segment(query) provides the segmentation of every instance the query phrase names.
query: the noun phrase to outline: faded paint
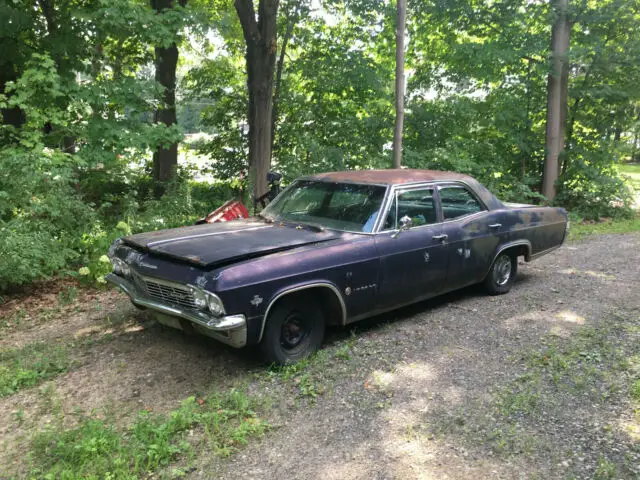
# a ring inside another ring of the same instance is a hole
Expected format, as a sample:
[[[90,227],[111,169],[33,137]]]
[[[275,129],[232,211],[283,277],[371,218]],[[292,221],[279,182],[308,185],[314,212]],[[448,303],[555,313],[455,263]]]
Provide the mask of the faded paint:
[[[247,319],[247,345],[259,341],[268,310],[280,296],[315,286],[323,287],[337,297],[341,310],[341,322],[349,322],[481,281],[485,277],[498,253],[506,248],[526,248],[526,260],[549,251],[563,243],[565,236],[567,216],[563,209],[531,206],[507,207],[475,180],[464,175],[441,172],[409,170],[374,170],[323,174],[308,178],[325,181],[392,184],[387,191],[387,201],[397,188],[416,182],[462,182],[480,198],[489,210],[455,220],[411,228],[392,238],[394,231],[365,234],[313,229],[286,222],[271,224],[252,219],[196,226],[137,235],[114,242],[109,253],[125,260],[136,270],[145,275],[196,286],[215,293],[220,297],[228,315],[244,314]]]

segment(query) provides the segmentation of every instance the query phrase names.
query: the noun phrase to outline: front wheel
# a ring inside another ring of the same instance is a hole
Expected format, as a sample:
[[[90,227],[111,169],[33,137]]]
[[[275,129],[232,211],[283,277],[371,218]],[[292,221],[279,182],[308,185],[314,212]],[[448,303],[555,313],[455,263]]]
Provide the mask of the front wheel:
[[[325,324],[324,316],[319,306],[316,302],[311,301],[307,298],[300,298],[280,301],[270,313],[260,346],[264,358],[267,363],[274,363],[280,365],[292,364],[308,356],[320,347],[324,338]]]
[[[494,295],[503,294],[509,292],[514,283],[517,272],[517,256],[506,252],[498,254],[487,276],[484,281],[484,285],[489,294]]]

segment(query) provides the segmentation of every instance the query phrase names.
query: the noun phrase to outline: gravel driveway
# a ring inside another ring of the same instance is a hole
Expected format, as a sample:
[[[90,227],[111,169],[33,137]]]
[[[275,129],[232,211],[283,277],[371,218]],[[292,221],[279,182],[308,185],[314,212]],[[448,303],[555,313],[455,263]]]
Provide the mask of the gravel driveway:
[[[24,457],[34,432],[60,418],[72,423],[77,411],[113,418],[116,426],[127,425],[140,409],[170,413],[183,399],[240,386],[261,405],[259,415],[273,426],[262,439],[252,439],[230,458],[219,458],[205,448],[195,448],[195,457],[183,458],[158,474],[170,477],[176,466],[190,478],[257,479],[339,479],[640,478],[640,233],[598,236],[568,245],[532,263],[520,265],[518,280],[510,294],[490,298],[478,288],[466,289],[356,324],[354,329],[329,331],[324,348],[310,360],[284,369],[265,369],[250,352],[236,351],[201,337],[185,337],[146,320],[118,292],[78,292],[79,297],[60,312],[46,314],[29,303],[52,305],[56,298],[33,295],[7,303],[4,311],[27,312],[0,331],[0,347],[17,348],[36,341],[65,346],[73,360],[70,369],[37,386],[0,399],[0,464],[21,478],[29,470]]]
[[[615,347],[627,345],[629,355],[638,359],[640,300],[640,234],[597,237],[569,245],[530,264],[521,264],[517,283],[510,294],[491,298],[472,288],[402,310],[359,326],[350,348],[348,368],[331,366],[339,371],[329,389],[310,406],[294,408],[285,401],[279,407],[279,426],[259,445],[248,449],[226,462],[203,463],[193,477],[297,479],[595,478],[640,478],[640,434],[637,415],[623,395],[611,395],[603,402],[599,382],[584,390],[569,388],[545,389],[545,374],[538,392],[530,392],[534,401],[519,397],[531,409],[504,408],[513,387],[532,368],[526,359],[545,347],[574,348],[578,331],[588,328],[599,341],[605,335]],[[582,364],[567,371],[565,381],[584,369]],[[608,370],[606,359],[595,364],[600,370]],[[337,343],[348,341],[338,334]]]

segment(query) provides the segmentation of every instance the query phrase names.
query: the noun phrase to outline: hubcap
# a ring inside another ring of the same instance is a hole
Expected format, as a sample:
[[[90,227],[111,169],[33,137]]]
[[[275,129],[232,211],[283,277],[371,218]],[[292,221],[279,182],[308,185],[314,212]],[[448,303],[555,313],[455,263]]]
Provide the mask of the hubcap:
[[[297,313],[293,313],[285,320],[281,330],[281,343],[282,347],[288,350],[296,348],[305,340],[309,333],[309,328],[303,317]]]
[[[511,266],[512,259],[507,255],[502,255],[497,259],[495,264],[493,273],[495,282],[498,286],[502,286],[506,284],[509,280],[511,275]]]

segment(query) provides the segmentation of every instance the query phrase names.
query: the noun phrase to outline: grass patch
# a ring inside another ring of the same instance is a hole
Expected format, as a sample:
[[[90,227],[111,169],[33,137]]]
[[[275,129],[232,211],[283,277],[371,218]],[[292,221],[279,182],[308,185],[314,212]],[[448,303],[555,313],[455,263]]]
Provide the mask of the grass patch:
[[[272,365],[265,372],[258,375],[259,380],[270,382],[282,382],[285,386],[294,388],[298,396],[313,401],[319,396],[330,390],[334,380],[352,369],[354,352],[354,347],[358,339],[353,329],[350,336],[334,345],[320,350],[294,364],[282,366]]]
[[[496,452],[501,454],[530,453],[548,444],[543,435],[533,434],[527,440],[523,436],[527,432],[539,429],[548,416],[564,415],[581,405],[587,404],[591,409],[597,405],[606,410],[609,403],[616,402],[625,397],[636,400],[640,399],[640,378],[637,374],[640,345],[637,341],[640,326],[634,318],[625,318],[615,315],[600,325],[579,328],[568,341],[552,336],[547,337],[539,348],[519,354],[512,360],[521,364],[524,370],[519,375],[497,390],[490,405],[490,411],[497,413],[497,420],[484,437]],[[609,453],[609,458],[601,457],[593,478],[613,478],[627,468],[614,451]]]
[[[30,477],[48,479],[60,478],[69,479],[81,478],[94,479],[131,479],[148,476],[155,471],[168,466],[193,450],[193,438],[197,438],[215,454],[225,456],[231,455],[238,447],[247,443],[249,438],[262,435],[269,426],[254,412],[255,402],[242,391],[235,389],[223,394],[215,394],[202,399],[191,397],[185,400],[179,408],[163,416],[142,411],[129,428],[118,430],[110,421],[93,417],[81,417],[76,428],[64,429],[61,422],[36,434],[31,455],[33,465]],[[201,434],[193,437],[193,431],[197,431]]]
[[[525,353],[520,359],[525,366],[525,372],[513,381],[498,394],[497,402],[503,415],[509,416],[517,413],[527,415],[534,414],[541,405],[545,398],[553,398],[557,392],[568,393],[572,395],[590,396],[604,402],[613,394],[624,389],[623,379],[631,369],[631,354],[637,346],[624,344],[619,339],[627,337],[628,329],[614,321],[606,325],[581,328],[568,342],[559,343],[553,337],[545,342],[544,346],[537,351]]]
[[[640,163],[630,164],[632,163],[628,163],[619,165],[619,170],[622,175],[628,177],[631,183],[636,189],[640,188]]]
[[[617,469],[615,464],[605,457],[601,456],[598,462],[598,465],[594,474],[594,480],[607,480],[616,478],[617,474]]]
[[[633,399],[640,402],[640,379],[638,379],[633,382],[630,389],[630,394]]]
[[[570,228],[569,240],[573,241],[582,239],[593,234],[617,234],[635,232],[640,231],[640,215],[630,219],[609,220],[598,222],[572,222]]]
[[[286,385],[292,386],[296,390],[299,397],[306,398],[313,401],[320,395],[324,394],[327,389],[327,384],[328,380],[325,376],[332,355],[328,349],[324,349],[316,352],[310,356],[294,364],[282,366],[273,365],[267,369],[265,373],[260,375],[262,379],[270,382],[281,381]]]
[[[24,388],[36,385],[47,379],[68,371],[72,364],[67,347],[60,345],[53,346],[42,343],[36,343],[17,349],[6,349],[0,350],[0,397],[11,395]]]

